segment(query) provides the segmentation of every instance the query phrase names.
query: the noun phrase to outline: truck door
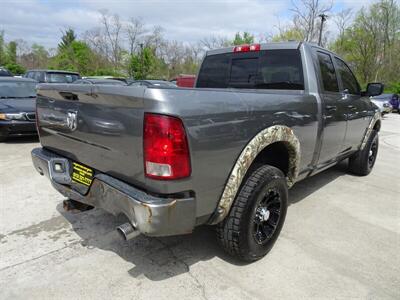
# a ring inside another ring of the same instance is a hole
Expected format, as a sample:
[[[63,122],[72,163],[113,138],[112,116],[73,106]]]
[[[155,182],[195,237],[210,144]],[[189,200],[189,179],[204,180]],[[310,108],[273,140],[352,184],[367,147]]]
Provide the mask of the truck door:
[[[368,98],[361,96],[360,87],[356,79],[351,70],[344,61],[337,57],[335,57],[335,63],[341,83],[342,101],[347,111],[347,129],[343,147],[349,150],[357,148],[360,144],[368,124]]]
[[[322,100],[322,119],[323,125],[322,139],[318,164],[320,165],[326,164],[335,159],[343,149],[343,144],[346,131],[346,116],[347,110],[344,103],[341,100],[343,96],[339,89],[338,81],[331,55],[329,53],[318,50],[316,53],[317,61],[320,73],[320,93]]]

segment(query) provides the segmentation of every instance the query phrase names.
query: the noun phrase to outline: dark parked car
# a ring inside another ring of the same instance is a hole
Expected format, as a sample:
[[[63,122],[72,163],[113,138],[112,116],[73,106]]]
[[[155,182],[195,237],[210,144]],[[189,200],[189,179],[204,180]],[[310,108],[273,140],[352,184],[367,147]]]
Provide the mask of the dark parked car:
[[[196,82],[196,88],[171,87],[161,80],[147,86],[144,80],[139,87],[128,87],[44,84],[38,87],[37,116],[41,147],[32,151],[33,164],[39,173],[48,177],[59,192],[74,201],[101,208],[116,215],[123,214],[130,220],[117,228],[127,240],[141,233],[150,236],[163,236],[190,233],[195,227],[203,224],[216,225],[217,238],[227,252],[244,260],[253,261],[261,258],[272,248],[283,226],[289,202],[288,189],[301,180],[318,173],[345,159],[349,159],[349,171],[363,177],[371,172],[376,161],[381,117],[378,109],[368,98],[382,93],[383,85],[379,83],[368,84],[367,91],[363,91],[348,65],[336,54],[310,43],[289,42],[237,46],[209,51],[203,61]],[[69,99],[62,93],[67,92],[74,97]]]
[[[400,104],[399,95],[397,94],[392,94],[392,96],[390,102],[392,106],[392,107],[395,111],[396,109],[399,114],[400,112]]]
[[[174,83],[169,81],[157,80],[137,80],[129,84],[129,86],[136,86],[153,87],[176,87],[178,86]]]
[[[15,136],[36,135],[37,133],[35,123],[35,105],[36,93],[35,89],[36,85],[35,81],[30,79],[9,77],[0,77],[0,142],[5,140],[10,136]]]
[[[8,76],[13,76],[6,68],[2,67],[0,67],[0,76],[5,76],[10,77]]]
[[[24,76],[25,78],[29,78],[34,80],[40,83],[71,83],[81,78],[79,74],[80,73],[66,71],[54,70],[28,70]]]
[[[114,85],[124,86],[128,85],[124,82],[119,80],[109,79],[100,79],[86,78],[84,79],[79,79],[74,82],[74,84],[86,84],[105,85]]]

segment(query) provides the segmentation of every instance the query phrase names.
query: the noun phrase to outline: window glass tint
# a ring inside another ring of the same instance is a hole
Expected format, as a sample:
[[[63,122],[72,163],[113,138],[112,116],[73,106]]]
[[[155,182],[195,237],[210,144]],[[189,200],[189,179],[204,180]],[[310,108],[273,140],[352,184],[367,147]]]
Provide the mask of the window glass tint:
[[[80,78],[79,77],[79,76],[74,74],[60,73],[47,73],[48,82],[53,83],[71,83]]]
[[[201,68],[197,82],[197,87],[204,88],[227,88],[231,54],[220,54],[216,55],[207,56],[202,64]]]
[[[300,51],[296,49],[290,49],[286,50],[265,50],[257,52],[237,53],[227,53],[209,56],[205,60],[200,71],[196,87],[223,88],[231,87],[236,88],[282,89],[300,90],[304,89],[304,83],[302,65]]]
[[[271,50],[269,51],[264,51],[261,56],[259,75],[257,83],[257,88],[283,89],[304,90],[304,82],[302,65],[300,51],[298,50]]]
[[[343,85],[343,89],[348,89],[349,93],[352,94],[360,94],[360,91],[359,86],[356,79],[348,66],[341,60],[337,58],[335,58],[336,63],[338,67],[338,71],[340,75]]]
[[[323,86],[325,91],[335,92],[339,91],[337,79],[335,71],[330,55],[321,52],[317,52],[320,69],[323,82]]]
[[[242,59],[232,59],[230,77],[230,83],[239,83],[248,84],[252,82],[256,79],[258,68],[258,58],[246,58]]]

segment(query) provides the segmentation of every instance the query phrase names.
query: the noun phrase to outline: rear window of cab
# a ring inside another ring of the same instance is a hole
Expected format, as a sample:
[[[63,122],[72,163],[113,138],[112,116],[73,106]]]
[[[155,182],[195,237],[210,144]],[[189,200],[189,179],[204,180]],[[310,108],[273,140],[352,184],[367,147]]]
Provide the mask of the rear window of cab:
[[[212,55],[206,57],[201,67],[197,82],[197,88],[235,88],[258,89],[275,89],[304,90],[304,82],[301,55],[299,49],[286,49],[282,50],[265,50],[254,52],[232,53],[228,53]]]

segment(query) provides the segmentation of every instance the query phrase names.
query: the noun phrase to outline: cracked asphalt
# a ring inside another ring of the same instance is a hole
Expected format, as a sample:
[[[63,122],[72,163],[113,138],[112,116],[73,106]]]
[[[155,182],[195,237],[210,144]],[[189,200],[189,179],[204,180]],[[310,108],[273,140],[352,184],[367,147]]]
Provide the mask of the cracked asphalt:
[[[30,150],[39,145],[36,139],[17,139],[0,144],[0,299],[108,299],[112,298],[131,299],[287,299],[311,298],[400,299],[400,118],[400,114],[391,114],[383,119],[378,158],[373,172],[367,178],[346,174],[346,162],[295,185],[290,192],[291,203],[282,233],[271,252],[263,260],[250,264],[243,264],[230,258],[217,246],[212,227],[200,227],[192,235],[164,238],[149,238],[140,236],[128,242],[122,241],[114,228],[124,221],[97,209],[75,214],[65,212],[62,207],[63,197],[53,189],[47,179],[38,175],[31,165]]]

